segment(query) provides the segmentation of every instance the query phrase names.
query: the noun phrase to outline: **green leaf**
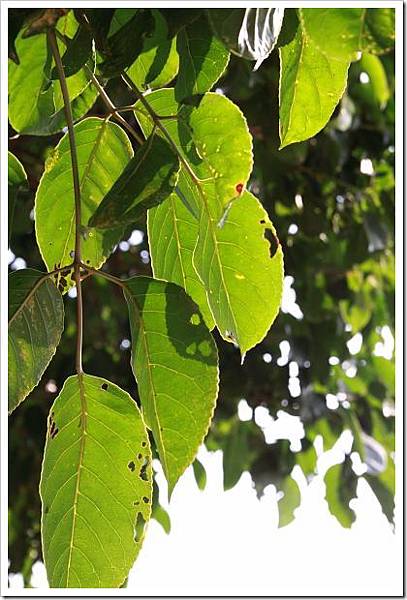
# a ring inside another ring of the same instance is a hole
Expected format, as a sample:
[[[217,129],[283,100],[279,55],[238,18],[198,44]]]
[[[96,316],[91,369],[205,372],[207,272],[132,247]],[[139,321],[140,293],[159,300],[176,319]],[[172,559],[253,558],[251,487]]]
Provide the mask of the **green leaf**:
[[[281,302],[283,282],[283,254],[273,226],[266,212],[258,200],[248,192],[244,192],[231,206],[224,226],[218,226],[211,217],[208,211],[202,211],[199,226],[198,242],[194,252],[194,265],[205,287],[210,308],[221,336],[226,340],[235,343],[239,346],[243,359],[246,352],[258,344],[265,336],[277,316]]]
[[[104,77],[109,78],[117,76],[131,65],[139,55],[141,53],[145,39],[151,34],[154,26],[154,21],[150,9],[138,9],[136,14],[108,39],[109,52],[108,56],[99,66],[101,72]]]
[[[239,108],[223,95],[208,92],[200,100],[197,107],[180,105],[176,102],[174,89],[165,89],[148,94],[148,102],[159,116],[177,115],[177,119],[165,120],[165,128],[180,151],[191,166],[199,182],[194,184],[183,165],[179,183],[181,194],[186,200],[197,218],[200,213],[203,195],[207,199],[214,220],[220,221],[231,201],[239,196],[248,180],[253,165],[252,141],[245,118]],[[146,136],[150,135],[153,125],[150,119],[136,110],[136,116]],[[136,103],[136,108],[140,108],[140,104]]]
[[[390,92],[386,72],[380,59],[372,54],[366,54],[364,53],[360,61],[360,66],[361,70],[367,73],[369,77],[369,83],[372,89],[373,95],[377,104],[382,109],[385,107],[390,97]]]
[[[176,38],[168,39],[168,28],[165,20],[159,10],[152,10],[152,14],[154,19],[154,30],[151,36],[145,39],[141,53],[127,70],[128,75],[139,89],[154,89],[166,86],[176,76],[179,66],[179,58],[176,49]]]
[[[395,39],[395,8],[368,8],[364,10],[364,19],[361,40],[361,50],[373,54],[382,54],[388,52],[394,47]]]
[[[10,152],[8,152],[8,238],[10,243],[16,204],[18,200],[19,192],[27,188],[27,176],[23,166],[19,160]]]
[[[176,184],[180,165],[178,158],[168,143],[153,133],[148,140],[138,149],[135,155],[129,162],[120,176],[106,195],[89,221],[89,226],[101,229],[109,229],[133,223],[149,208],[157,205],[170,196]]]
[[[169,9],[160,8],[159,10],[162,15],[165,19],[167,24],[168,30],[168,37],[171,38],[175,37],[182,29],[192,22],[198,18],[203,11],[200,9],[196,9],[188,8],[188,10],[171,8]]]
[[[394,500],[395,488],[395,466],[393,460],[388,456],[387,468],[382,473],[376,474],[369,474],[364,475],[369,484],[381,505],[383,512],[390,523],[394,523],[394,510],[395,504]]]
[[[40,486],[42,505],[42,534],[44,558],[50,587],[101,588],[119,587],[126,577],[141,547],[144,533],[144,524],[150,519],[152,493],[151,452],[146,429],[136,403],[126,392],[102,378],[84,374],[69,377],[50,411]]]
[[[144,277],[136,277],[125,281],[124,292],[128,304],[132,337],[132,367],[136,378],[144,416],[147,426],[152,430],[164,472],[168,481],[170,494],[179,478],[195,457],[196,453],[206,434],[214,411],[218,388],[217,350],[211,335],[204,323],[197,307],[181,288],[173,284]]]
[[[164,529],[165,533],[169,534],[171,530],[171,522],[170,517],[168,513],[159,503],[159,490],[155,479],[153,479],[153,492],[152,511],[151,518],[155,519],[162,527]]]
[[[11,413],[37,385],[56,351],[64,326],[64,313],[62,297],[51,280],[42,273],[32,269],[24,269],[12,273],[9,277],[9,317],[8,340],[8,401],[9,413]]]
[[[206,93],[212,87],[225,71],[229,60],[229,53],[223,44],[213,35],[205,16],[202,16],[177,33],[177,50],[180,62],[180,70],[175,87],[175,97],[178,102],[189,96]]]
[[[199,307],[205,322],[209,329],[213,329],[215,324],[207,300],[205,289],[193,266],[193,254],[198,234],[198,223],[176,194],[172,194],[168,199],[158,206],[148,211],[148,237],[152,268],[154,277],[175,283],[183,287]]]
[[[350,528],[355,518],[355,512],[350,508],[349,503],[356,495],[357,477],[353,471],[351,465],[351,459],[346,455],[344,462],[330,467],[325,476],[326,494],[326,499],[329,510],[336,518],[343,527]]]
[[[239,481],[243,472],[249,469],[250,465],[250,450],[248,438],[252,423],[248,422],[242,422],[236,419],[229,430],[223,450],[223,486],[225,491],[233,488]]]
[[[51,81],[51,74],[52,61],[45,33],[28,38],[22,38],[20,33],[16,40],[16,46],[20,62],[19,66],[9,61],[9,119],[13,128],[20,133],[38,135],[49,135],[60,131],[66,124],[59,81]],[[84,116],[95,102],[98,94],[96,89],[90,82],[89,76],[82,68],[77,74],[67,78],[68,90],[70,94],[74,122]]]
[[[278,312],[282,294],[283,262],[281,247],[277,242],[274,229],[266,213],[254,196],[243,190],[249,176],[252,164],[251,141],[244,118],[235,105],[221,95],[209,93],[204,96],[197,108],[186,106],[180,108],[178,122],[168,121],[166,127],[173,140],[199,179],[194,182],[183,165],[179,181],[180,195],[199,217],[197,240],[193,255],[193,266],[205,288],[209,307],[218,328],[223,338],[239,345],[242,355],[264,338]],[[173,90],[160,90],[149,95],[148,100],[156,112],[161,115],[178,113]],[[152,123],[138,114],[138,118],[145,133],[149,132]],[[161,245],[161,257],[152,257],[156,264],[166,260]],[[180,239],[181,246],[188,246],[188,242]],[[197,295],[196,300],[203,306]]]
[[[73,39],[69,41],[65,51],[62,56],[62,60],[65,76],[68,78],[79,71],[91,57],[92,53],[92,37],[88,28],[83,25],[80,25],[77,30]],[[57,67],[54,67],[51,73],[52,79],[59,79]]]
[[[280,491],[284,492],[284,496],[278,501],[279,517],[279,527],[283,527],[294,521],[294,510],[301,504],[301,494],[298,485],[291,476],[286,476],[279,486]]]
[[[280,48],[280,130],[281,148],[293,143],[305,140],[315,135],[326,125],[342,95],[346,86],[348,69],[351,61],[355,60],[359,45],[363,9],[353,8],[345,8],[335,9],[331,8],[313,9],[298,9],[299,25],[296,35],[291,42]]]
[[[64,135],[48,160],[36,194],[35,207],[36,235],[41,254],[50,271],[56,264],[62,266],[72,263],[72,253],[74,248],[75,226],[75,209],[70,149],[68,134]],[[124,131],[118,126],[106,120],[92,117],[84,120],[74,127],[78,157],[82,214],[82,224],[86,224],[95,211],[105,195],[119,176],[131,158],[133,153],[131,145]],[[122,234],[122,229],[107,231],[97,231],[89,228],[82,242],[82,260],[97,268],[101,266]]]
[[[198,487],[201,491],[205,489],[207,481],[207,477],[205,468],[204,467],[201,462],[197,459],[195,459],[192,465],[195,479],[198,486]]]

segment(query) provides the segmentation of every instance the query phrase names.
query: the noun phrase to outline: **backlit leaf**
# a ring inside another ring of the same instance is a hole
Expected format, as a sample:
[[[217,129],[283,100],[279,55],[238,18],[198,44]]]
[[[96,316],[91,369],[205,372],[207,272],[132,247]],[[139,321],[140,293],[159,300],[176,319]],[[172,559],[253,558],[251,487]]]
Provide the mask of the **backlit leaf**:
[[[220,220],[232,200],[238,197],[248,180],[253,165],[252,142],[246,120],[239,108],[223,95],[212,93],[205,94],[196,107],[180,105],[175,101],[175,93],[173,89],[165,89],[148,94],[148,101],[158,115],[178,115],[177,119],[165,120],[165,126],[172,139],[191,166],[200,183],[194,185],[184,167],[180,176],[179,187],[182,194],[186,199],[195,215],[200,215],[203,194],[207,198],[213,218]],[[136,116],[145,134],[149,135],[152,130],[152,123],[148,118],[136,111]]]
[[[35,215],[37,241],[44,260],[50,271],[56,264],[62,266],[72,263],[72,253],[74,248],[75,222],[73,182],[68,133],[64,135],[48,160],[36,194]],[[92,117],[84,120],[74,127],[78,157],[81,194],[82,225],[86,225],[105,195],[122,172],[132,156],[133,152],[127,136],[121,128],[107,120]],[[82,260],[98,268],[104,261],[120,238],[122,233],[122,228],[117,230],[101,231],[89,228],[82,239]]]
[[[44,558],[50,587],[88,588],[119,587],[127,576],[142,544],[145,524],[150,518],[152,498],[151,452],[146,429],[136,404],[128,394],[113,384],[99,377],[84,374],[69,377],[50,411],[40,486],[42,505],[42,534]]]
[[[180,70],[175,87],[175,99],[180,101],[187,97],[209,91],[226,69],[229,59],[229,53],[223,44],[213,35],[205,16],[201,16],[179,32],[177,38],[177,50],[180,61]]]
[[[197,459],[196,458],[192,465],[195,479],[200,490],[204,490],[206,486],[207,478],[206,471],[204,467],[201,462]]]
[[[148,237],[153,273],[156,278],[172,282],[182,286],[197,304],[209,329],[213,329],[215,324],[208,305],[205,289],[193,266],[193,252],[196,244],[198,233],[198,222],[181,201],[178,196],[174,193],[160,205],[148,211]]]
[[[193,260],[198,274],[204,283],[210,308],[220,333],[225,340],[235,342],[239,347],[243,358],[246,352],[259,343],[265,336],[278,314],[282,296],[283,272],[283,255],[281,247],[276,237],[275,230],[266,212],[257,199],[247,191],[233,202],[223,226],[218,226],[206,211],[202,211],[199,223],[199,234]]]
[[[152,14],[154,21],[154,29],[151,35],[144,40],[143,47],[140,54],[127,70],[128,75],[139,89],[154,89],[165,86],[174,78],[178,71],[179,65],[179,58],[176,49],[176,38],[168,39],[168,28],[165,20],[159,10],[152,10]]]
[[[294,510],[300,505],[301,499],[300,491],[297,484],[291,476],[287,476],[279,486],[279,490],[283,492],[284,496],[278,501],[279,519],[279,527],[283,527],[294,521]]]
[[[38,135],[48,135],[60,131],[66,124],[61,91],[59,81],[51,79],[52,59],[45,33],[23,39],[20,33],[16,40],[16,47],[20,61],[19,66],[9,61],[9,119],[13,128],[20,133]],[[96,89],[90,82],[89,75],[82,69],[67,79],[67,84],[70,96],[74,122],[86,114],[96,100],[98,93]]]
[[[215,94],[206,94],[197,108],[186,106],[180,108],[178,122],[169,120],[166,127],[179,150],[191,166],[199,180],[193,180],[183,165],[179,181],[180,195],[199,218],[197,239],[193,255],[193,266],[205,288],[208,305],[222,337],[239,345],[242,355],[263,339],[276,316],[281,302],[283,267],[282,252],[269,218],[255,197],[243,191],[252,166],[251,141],[244,118],[236,107],[222,96]],[[178,113],[172,90],[161,90],[148,96],[148,100],[159,115]],[[152,247],[153,264],[162,264],[165,259],[163,244],[159,250]],[[146,134],[152,125],[146,118],[137,116]],[[180,238],[180,246],[192,247],[192,239],[185,241]],[[195,298],[206,314],[205,305],[199,298],[199,286]],[[188,233],[189,239],[193,234],[192,228]],[[169,278],[167,269],[164,277]]]
[[[89,226],[104,229],[117,227],[134,222],[150,208],[157,205],[170,196],[177,182],[179,167],[179,161],[177,156],[166,140],[153,134],[137,151],[135,155],[129,162],[120,176],[108,192],[95,212],[89,222]]]
[[[359,45],[363,9],[353,8],[344,8],[336,9],[330,8],[314,9],[298,9],[299,25],[295,36],[290,43],[280,48],[280,131],[281,147],[310,138],[321,130],[327,123],[344,92],[346,86],[348,69],[351,61],[355,60]]]
[[[136,277],[125,281],[125,296],[128,304],[132,337],[132,366],[136,378],[144,416],[147,426],[152,430],[164,472],[168,481],[170,494],[179,478],[193,459],[207,432],[216,402],[218,383],[217,350],[211,335],[204,323],[197,307],[179,286],[145,277]]]
[[[63,303],[61,295],[50,278],[44,278],[44,273],[31,269],[21,269],[9,275],[9,317],[8,340],[8,407],[10,413],[17,407],[39,382],[45,370],[56,351],[64,326],[64,316]]]

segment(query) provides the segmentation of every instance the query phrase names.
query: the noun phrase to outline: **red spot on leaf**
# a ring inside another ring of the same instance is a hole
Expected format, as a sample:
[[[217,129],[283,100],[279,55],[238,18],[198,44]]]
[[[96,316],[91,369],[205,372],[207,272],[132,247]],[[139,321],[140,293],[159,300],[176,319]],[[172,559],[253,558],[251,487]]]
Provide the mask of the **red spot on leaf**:
[[[238,183],[235,188],[237,193],[240,194],[242,193],[243,189],[243,183]]]

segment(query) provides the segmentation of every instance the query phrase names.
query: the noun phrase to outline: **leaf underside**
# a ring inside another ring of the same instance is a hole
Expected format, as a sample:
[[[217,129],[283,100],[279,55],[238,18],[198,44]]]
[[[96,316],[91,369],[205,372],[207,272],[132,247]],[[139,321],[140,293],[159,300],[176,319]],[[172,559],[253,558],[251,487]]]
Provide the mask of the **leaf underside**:
[[[83,374],[69,377],[50,411],[40,486],[42,505],[42,537],[44,558],[50,587],[88,588],[119,587],[125,579],[140,549],[144,534],[144,525],[150,518],[152,495],[151,453],[146,429],[136,404],[126,392],[102,378]]]
[[[144,416],[147,426],[152,430],[169,487],[170,495],[179,477],[193,460],[207,432],[215,406],[218,388],[218,363],[216,346],[197,307],[179,286],[145,277],[136,277],[126,281],[124,294],[128,304],[132,339],[132,367],[136,378]]]
[[[64,266],[72,263],[73,253],[75,245],[75,207],[72,171],[68,133],[58,144],[45,166],[45,170],[37,190],[35,202],[35,216],[37,241],[43,258],[49,270],[56,266]],[[86,225],[105,195],[122,172],[131,158],[133,153],[128,137],[120,127],[108,121],[92,117],[84,120],[74,127],[78,158],[81,199],[82,225]],[[123,227],[113,230],[101,231],[90,228],[86,231],[81,243],[82,260],[97,268],[103,264],[122,235]]]

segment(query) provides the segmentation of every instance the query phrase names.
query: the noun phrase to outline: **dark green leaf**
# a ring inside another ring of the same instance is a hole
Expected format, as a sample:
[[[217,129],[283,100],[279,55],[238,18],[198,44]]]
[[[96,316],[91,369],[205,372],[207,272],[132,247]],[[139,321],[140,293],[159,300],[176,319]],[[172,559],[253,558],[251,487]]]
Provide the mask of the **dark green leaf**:
[[[65,134],[47,161],[37,192],[35,201],[37,242],[44,260],[50,271],[56,265],[64,266],[72,263],[72,254],[74,247],[74,236],[75,208],[69,137]],[[78,156],[82,212],[82,225],[86,224],[107,192],[121,173],[131,158],[133,153],[131,145],[124,131],[118,126],[109,121],[91,117],[77,124],[74,129]],[[100,267],[122,235],[122,228],[111,231],[98,231],[91,229],[84,232],[82,243],[82,260],[95,267]]]
[[[115,11],[114,8],[87,8],[85,9],[75,9],[74,12],[78,22],[89,28],[95,41],[95,46],[100,52],[105,53],[109,51],[107,42],[107,38],[111,22]]]
[[[79,71],[92,56],[92,37],[88,28],[84,25],[80,25],[75,34],[74,38],[68,42],[68,45],[66,50],[62,57],[62,60],[65,76],[70,77]],[[51,73],[51,79],[58,79],[58,72],[55,66]]]
[[[202,94],[210,90],[226,69],[229,59],[229,52],[222,43],[212,33],[206,18],[202,16],[179,32],[177,38],[177,50],[180,61],[180,70],[175,87],[175,99],[179,102],[187,97],[198,94]]]
[[[169,9],[160,8],[159,11],[164,17],[167,23],[168,31],[168,38],[174,38],[178,32],[198,18],[202,12],[202,9],[194,9],[188,8],[188,10],[182,9],[173,8]]]
[[[23,166],[19,160],[10,152],[8,152],[8,235],[9,243],[11,238],[14,216],[17,200],[18,202],[18,196],[20,191],[27,189],[27,176]]]
[[[23,269],[11,274],[9,278],[9,302],[8,359],[9,363],[8,378],[8,400],[9,414],[17,407],[39,382],[45,370],[56,351],[64,326],[64,314],[62,297],[52,281],[41,272],[31,269]]]
[[[151,518],[155,519],[162,527],[164,529],[165,533],[169,534],[171,530],[171,522],[170,517],[167,511],[160,505],[159,500],[159,490],[155,479],[153,479],[153,492],[152,511]]]
[[[50,411],[40,487],[42,503],[42,533],[44,558],[50,587],[99,588],[119,587],[127,576],[140,549],[144,535],[144,525],[150,518],[152,499],[151,453],[146,429],[136,403],[127,393],[105,379],[84,374],[68,378]]]
[[[153,30],[154,22],[150,9],[139,9],[132,19],[128,22],[113,35],[108,39],[109,51],[109,55],[106,59],[100,66],[100,70],[104,77],[110,78],[119,75],[132,64],[141,52],[143,47],[144,41]]]
[[[326,499],[329,510],[336,518],[343,527],[350,528],[355,518],[355,512],[350,508],[349,503],[356,495],[357,477],[352,469],[350,457],[346,456],[344,462],[330,467],[325,476],[326,494]]]
[[[136,277],[126,281],[124,292],[128,304],[132,337],[132,366],[138,385],[138,390],[147,426],[152,430],[171,495],[176,482],[193,459],[207,432],[215,405],[218,388],[217,350],[211,335],[204,323],[197,307],[179,286],[144,277]]]
[[[170,196],[177,182],[179,169],[179,159],[167,142],[153,133],[148,140],[139,148],[111,189],[107,193],[89,221],[89,226],[101,229],[110,229],[135,222],[147,209],[157,205]]]
[[[228,490],[234,487],[238,482],[243,472],[249,469],[250,465],[250,450],[248,441],[248,437],[251,427],[250,422],[243,422],[236,420],[232,425],[227,437],[225,445],[223,449],[223,484],[224,490]]]

